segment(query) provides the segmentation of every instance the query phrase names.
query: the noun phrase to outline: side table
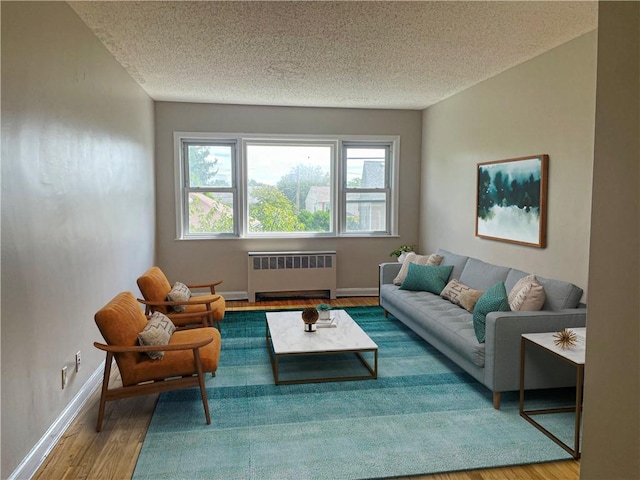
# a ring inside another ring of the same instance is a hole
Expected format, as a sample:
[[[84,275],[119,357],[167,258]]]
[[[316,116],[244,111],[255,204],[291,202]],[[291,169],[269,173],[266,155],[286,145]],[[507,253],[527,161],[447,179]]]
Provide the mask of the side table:
[[[568,329],[576,333],[577,343],[569,348],[564,350],[555,344],[554,332],[544,333],[523,334],[521,340],[520,390],[520,402],[519,409],[520,415],[541,431],[569,453],[576,459],[580,459],[580,437],[585,358],[586,336],[586,327]],[[528,345],[541,349],[559,358],[576,367],[576,396],[575,407],[554,408],[548,409],[524,410],[525,361],[525,350]],[[574,444],[573,449],[532,418],[532,415],[571,412],[575,411]]]

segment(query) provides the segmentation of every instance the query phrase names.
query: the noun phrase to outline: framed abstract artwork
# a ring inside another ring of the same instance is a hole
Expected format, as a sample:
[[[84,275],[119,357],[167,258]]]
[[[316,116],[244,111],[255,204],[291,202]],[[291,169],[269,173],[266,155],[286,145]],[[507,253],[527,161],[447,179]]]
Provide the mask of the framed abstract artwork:
[[[546,226],[548,154],[480,163],[477,164],[477,186],[476,237],[541,248],[546,248]]]

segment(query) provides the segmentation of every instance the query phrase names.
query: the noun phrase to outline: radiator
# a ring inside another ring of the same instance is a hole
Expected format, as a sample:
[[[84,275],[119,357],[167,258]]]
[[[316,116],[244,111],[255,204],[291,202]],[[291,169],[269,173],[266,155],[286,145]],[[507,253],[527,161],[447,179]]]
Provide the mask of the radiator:
[[[255,302],[256,293],[282,292],[327,290],[331,299],[336,299],[336,251],[294,251],[292,252],[248,252],[248,296],[249,302]]]

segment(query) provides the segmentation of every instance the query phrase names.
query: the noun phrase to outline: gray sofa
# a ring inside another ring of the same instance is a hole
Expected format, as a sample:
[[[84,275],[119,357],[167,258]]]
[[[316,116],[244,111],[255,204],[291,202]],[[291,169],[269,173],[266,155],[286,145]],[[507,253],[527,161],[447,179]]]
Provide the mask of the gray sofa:
[[[430,292],[404,290],[392,283],[402,265],[398,262],[380,264],[380,288],[379,295],[381,307],[406,325],[493,392],[493,405],[498,410],[502,392],[520,390],[520,346],[522,333],[555,332],[565,328],[586,326],[586,305],[580,303],[582,289],[570,283],[537,276],[538,281],[544,287],[546,298],[541,311],[525,311],[491,312],[486,317],[486,341],[479,344],[474,331],[472,313]],[[528,274],[520,270],[487,263],[473,258],[438,249],[437,254],[444,256],[441,265],[454,265],[448,281],[455,279],[476,290],[486,290],[497,283],[504,281],[507,293],[518,280]],[[526,354],[526,389],[552,388],[575,385],[576,373],[574,368],[548,354],[528,348]]]

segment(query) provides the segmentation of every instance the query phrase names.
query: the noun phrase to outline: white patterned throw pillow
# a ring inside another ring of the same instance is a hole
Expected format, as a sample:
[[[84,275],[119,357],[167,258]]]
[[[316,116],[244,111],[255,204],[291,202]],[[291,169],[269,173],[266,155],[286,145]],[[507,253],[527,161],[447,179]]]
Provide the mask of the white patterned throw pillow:
[[[543,307],[546,297],[543,286],[538,281],[535,275],[531,274],[518,280],[509,293],[508,298],[509,304],[512,311],[538,311]]]
[[[160,312],[154,312],[151,316],[145,327],[138,336],[138,343],[143,346],[156,345],[167,345],[169,342],[176,328],[172,321],[165,315]],[[151,351],[147,352],[148,356],[153,359],[163,359],[165,351]]]
[[[398,274],[393,282],[396,285],[401,285],[407,276],[409,264],[412,263],[419,265],[435,266],[439,266],[444,257],[435,254],[427,255],[418,255],[414,252],[409,252],[406,256],[404,260],[401,268]]]
[[[184,284],[180,282],[175,282],[172,288],[167,297],[168,301],[180,302],[189,300],[191,296],[191,292],[189,288]],[[171,307],[177,312],[184,312],[187,306],[181,305]]]

